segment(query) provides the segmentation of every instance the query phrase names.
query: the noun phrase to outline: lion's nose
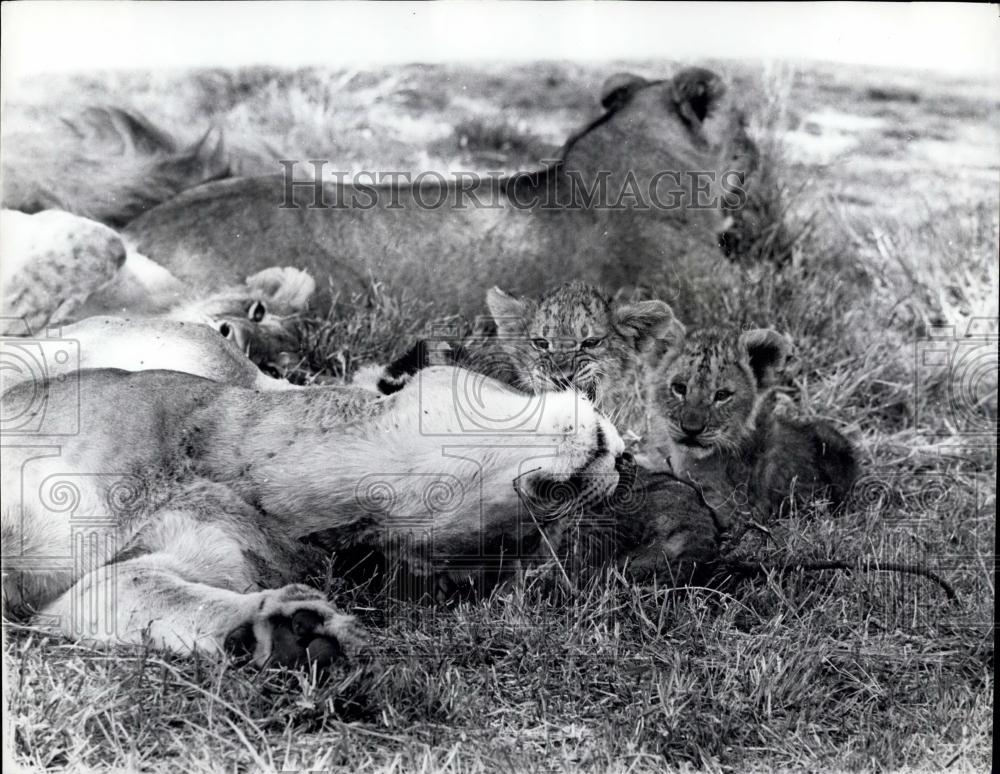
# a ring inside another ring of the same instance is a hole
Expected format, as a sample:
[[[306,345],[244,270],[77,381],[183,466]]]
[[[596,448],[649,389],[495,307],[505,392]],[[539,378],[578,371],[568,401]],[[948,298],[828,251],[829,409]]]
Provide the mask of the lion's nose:
[[[692,423],[682,422],[681,426],[684,433],[689,436],[696,436],[701,434],[704,429],[704,423]]]
[[[696,436],[700,434],[705,430],[706,422],[706,418],[701,412],[691,411],[684,411],[681,416],[681,430],[688,436]]]

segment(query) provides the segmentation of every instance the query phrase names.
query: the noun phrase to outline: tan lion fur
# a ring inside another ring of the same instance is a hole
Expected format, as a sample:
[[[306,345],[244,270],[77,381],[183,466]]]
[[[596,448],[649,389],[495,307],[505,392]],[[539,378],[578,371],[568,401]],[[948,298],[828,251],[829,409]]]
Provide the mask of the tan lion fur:
[[[352,622],[315,591],[295,584],[322,559],[298,541],[320,531],[341,546],[392,539],[408,547],[407,559],[474,551],[480,540],[519,541],[521,498],[556,510],[539,512],[554,529],[568,506],[597,500],[615,488],[623,445],[615,429],[575,392],[552,394],[541,401],[460,369],[435,368],[421,374],[418,384],[389,398],[353,388],[317,388],[275,393],[222,385],[190,375],[161,371],[132,374],[110,370],[80,372],[75,378],[20,385],[4,394],[5,415],[36,423],[24,435],[5,425],[3,468],[4,595],[7,606],[34,609],[38,623],[85,641],[150,643],[167,650],[220,652],[239,640],[259,665],[279,658],[276,643],[298,642],[288,660],[323,644],[327,653],[355,650],[361,641]],[[551,500],[546,491],[570,487],[571,499]],[[477,379],[473,399],[462,390],[468,379]],[[39,388],[45,392],[44,412],[33,402]]]
[[[48,359],[45,364],[45,375],[49,378],[68,377],[76,370],[110,368],[133,372],[159,370],[176,371],[206,378],[221,383],[261,390],[296,389],[294,385],[266,374],[259,369],[232,337],[226,338],[215,326],[160,317],[123,318],[96,316],[47,332],[52,339],[64,342],[72,348],[74,356],[60,361]],[[19,369],[19,361],[11,359],[0,374],[0,392],[38,375],[27,369]],[[17,340],[7,342],[8,351],[16,350]]]
[[[68,118],[33,120],[30,130],[5,133],[2,169],[3,207],[30,213],[56,208],[120,228],[145,211],[198,184],[227,176],[231,168],[221,133],[213,128],[188,147],[135,112],[114,107],[90,107]]]
[[[712,72],[691,68],[665,80],[636,82],[608,103],[604,114],[568,140],[555,163],[548,168],[507,178],[488,178],[458,190],[454,180],[443,189],[382,183],[368,187],[299,185],[284,208],[286,189],[283,175],[224,180],[192,189],[139,217],[124,231],[138,249],[184,281],[209,288],[230,284],[281,259],[314,275],[320,288],[359,289],[374,275],[391,292],[409,292],[447,312],[476,310],[486,289],[494,283],[515,293],[535,293],[552,285],[554,278],[574,278],[616,288],[643,276],[650,282],[670,282],[677,275],[706,276],[723,266],[717,237],[726,224],[729,208],[739,206],[740,177],[749,177],[756,165],[756,150],[745,132],[742,111]],[[609,192],[603,205],[588,202],[586,193],[570,194],[574,180],[590,192],[604,175]],[[657,189],[662,206],[639,207],[627,193],[632,188]],[[701,172],[706,203],[692,193]]]
[[[211,292],[185,284],[129,246],[114,230],[93,220],[59,210],[49,210],[32,215],[4,209],[0,214],[2,313],[1,335],[43,334],[47,329],[96,316],[117,316],[131,320],[144,319],[141,328],[147,332],[157,329],[166,336],[172,335],[169,324],[150,321],[157,317],[207,325],[222,333],[255,363],[264,367],[279,360],[282,352],[296,348],[295,318],[308,307],[316,282],[306,272],[290,267],[270,267],[243,279],[241,283]],[[114,335],[126,330],[124,322],[114,327],[103,323],[100,329]],[[132,343],[140,342],[135,324],[129,330]],[[101,363],[91,356],[94,365],[119,366],[114,360]]]

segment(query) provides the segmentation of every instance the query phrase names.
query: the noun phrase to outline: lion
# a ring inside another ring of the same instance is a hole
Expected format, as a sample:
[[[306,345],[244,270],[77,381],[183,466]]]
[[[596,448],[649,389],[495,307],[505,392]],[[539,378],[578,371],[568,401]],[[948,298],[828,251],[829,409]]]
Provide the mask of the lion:
[[[155,278],[156,266],[150,266],[153,279],[146,272],[133,273],[134,263],[126,262],[118,277],[91,297],[80,311],[79,317],[110,314],[134,316],[136,307],[143,310],[137,315],[209,325],[233,342],[259,367],[272,370],[282,361],[284,352],[297,350],[299,343],[298,320],[308,309],[315,290],[315,280],[305,272],[289,267],[269,267],[248,277],[240,284],[207,294],[186,286],[175,287],[165,286]],[[137,294],[145,294],[145,301],[137,301]]]
[[[631,375],[644,380],[642,400],[628,409],[642,408],[644,435],[634,438],[638,454],[624,453],[618,486],[612,496],[582,512],[564,527],[555,557],[567,582],[567,572],[614,566],[630,580],[687,585],[794,572],[870,571],[868,560],[813,560],[795,557],[776,562],[745,561],[722,549],[737,546],[750,518],[763,520],[782,513],[791,505],[811,505],[823,497],[836,507],[843,503],[857,475],[857,457],[850,443],[827,422],[795,420],[778,400],[772,386],[792,346],[788,338],[766,328],[740,333],[715,329],[698,330],[685,339],[685,328],[662,309],[662,302],[646,303],[645,366]],[[542,394],[582,388],[592,395],[608,381],[608,399],[622,377],[595,374],[592,367],[539,367],[535,360],[509,360],[501,349],[499,359],[478,359],[463,346],[422,341],[385,369],[373,386],[386,395],[408,387],[433,360],[450,359],[497,374],[522,390]],[[493,291],[491,308],[500,328],[501,312],[508,312],[509,330],[522,342],[560,332],[580,345],[584,327],[606,318],[594,313],[606,299],[597,288],[565,286],[546,297],[563,301],[539,316],[534,303]],[[951,600],[957,599],[953,588],[939,576],[919,566],[879,560],[876,569],[920,576],[937,583]],[[609,418],[616,416],[613,405],[605,405]],[[663,398],[665,384],[675,400]]]
[[[742,206],[745,183],[756,167],[756,149],[745,130],[743,113],[716,73],[693,67],[664,80],[614,76],[603,93],[604,113],[567,141],[556,160],[543,169],[507,177],[428,181],[427,173],[410,186],[397,181],[355,184],[292,181],[292,174],[228,179],[199,186],[141,215],[123,231],[139,251],[188,284],[208,288],[240,282],[247,273],[267,267],[277,256],[314,276],[319,285],[349,292],[364,287],[373,276],[391,292],[412,294],[445,313],[474,311],[491,283],[521,295],[551,286],[553,277],[567,277],[615,288],[633,283],[638,275],[657,286],[678,276],[708,276],[723,264],[717,236],[728,226],[729,212]],[[330,303],[326,293],[316,303]]]
[[[355,622],[302,580],[323,570],[325,554],[308,543],[316,535],[333,550],[367,544],[396,546],[402,559],[418,571],[438,556],[481,560],[484,545],[498,556],[531,555],[542,543],[541,529],[526,534],[523,523],[536,523],[557,537],[559,523],[568,514],[615,491],[625,448],[616,430],[583,395],[569,391],[536,398],[458,368],[425,369],[415,386],[388,397],[352,387],[317,387],[281,392],[260,392],[171,371],[82,370],[75,378],[21,384],[4,393],[3,511],[4,591],[7,610],[29,611],[35,624],[90,643],[145,643],[171,652],[237,653],[260,665],[328,664],[364,649],[364,639]],[[472,400],[465,390],[471,378],[475,383]]]
[[[664,353],[647,381],[648,441],[646,447],[648,464],[655,469],[669,468],[675,475],[698,484],[709,503],[732,521],[768,517],[783,512],[791,501],[802,505],[823,497],[837,506],[845,500],[857,475],[857,457],[850,443],[830,424],[821,420],[805,421],[787,416],[778,409],[772,387],[791,350],[790,338],[771,329],[754,329],[741,332],[724,328],[707,328],[694,331]]]
[[[224,383],[262,391],[296,389],[296,385],[265,373],[249,357],[232,332],[197,322],[185,322],[157,316],[128,318],[96,316],[59,328],[58,335],[47,336],[48,343],[64,346],[67,357],[46,359],[43,373],[37,368],[39,359],[31,355],[39,350],[35,341],[16,338],[2,339],[5,354],[0,376],[0,390],[6,390],[22,382],[36,380],[40,377],[74,379],[76,371],[109,368],[133,372],[161,370],[178,371]]]
[[[587,395],[618,429],[630,447],[637,451],[642,440],[635,431],[644,428],[646,383],[658,352],[681,343],[686,330],[665,302],[658,300],[630,302],[610,299],[599,287],[572,281],[545,294],[538,300],[514,297],[495,287],[490,289],[486,299],[494,331],[473,336],[460,343],[445,339],[420,341],[398,359],[357,379],[388,395],[406,388],[427,367],[451,363],[485,374],[532,395],[575,389]],[[631,473],[609,501],[590,510],[574,523],[565,548],[567,561],[578,560],[580,554],[591,557],[588,565],[614,564],[635,579],[657,578],[676,583],[689,579],[697,567],[708,567],[718,560],[724,526],[697,489],[668,472],[644,469],[628,454]]]
[[[308,307],[315,290],[315,280],[305,272],[289,267],[270,267],[243,279],[240,283],[211,292],[185,284],[132,248],[111,227],[71,213],[49,210],[31,215],[3,209],[0,219],[3,241],[2,282],[3,286],[1,335],[32,335],[97,315],[152,319],[156,317],[208,325],[229,338],[256,364],[266,368],[281,360],[281,353],[298,348],[297,319]],[[170,328],[168,324],[146,322],[143,329]],[[101,330],[116,334],[122,327],[101,326]]]
[[[198,184],[227,177],[232,171],[222,132],[210,128],[198,141],[186,146],[136,112],[113,107],[90,107],[71,117],[51,120],[40,128],[35,117],[28,129],[4,133],[2,207],[32,213],[53,209],[64,210],[116,228],[122,227],[145,211]]]
[[[629,559],[636,570],[674,573],[697,557],[702,566],[714,560],[721,535],[752,517],[762,520],[785,511],[792,502],[800,505],[824,498],[839,506],[846,498],[857,475],[857,458],[849,442],[826,421],[803,422],[782,413],[770,388],[789,354],[790,341],[772,330],[760,329],[738,335],[719,329],[700,329],[688,336],[665,302],[612,303],[597,287],[571,282],[543,296],[541,302],[514,298],[494,288],[487,298],[497,329],[496,338],[472,339],[461,346],[436,347],[424,341],[383,370],[377,389],[388,394],[410,382],[423,366],[447,358],[493,375],[531,394],[577,388],[589,395],[620,431],[637,457],[637,486],[626,495],[637,503],[646,491],[658,492],[653,505],[641,505],[626,519],[622,506],[603,511],[614,526],[617,555]],[[683,485],[694,484],[698,498]]]
[[[192,299],[175,306],[164,314],[170,320],[200,322],[215,328],[227,339],[231,339],[244,354],[258,367],[272,371],[280,371],[286,353],[298,349],[300,342],[297,322],[301,315],[307,312],[316,287],[314,279],[304,271],[290,267],[270,267],[247,277],[241,285],[200,297],[195,295]]]

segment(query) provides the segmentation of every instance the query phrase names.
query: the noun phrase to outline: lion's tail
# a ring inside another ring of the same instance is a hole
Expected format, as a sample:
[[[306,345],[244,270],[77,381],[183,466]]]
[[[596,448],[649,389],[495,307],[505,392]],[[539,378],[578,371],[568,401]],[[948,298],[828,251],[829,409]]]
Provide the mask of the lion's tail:
[[[3,167],[3,207],[31,213],[46,209],[61,209],[121,228],[146,210],[200,183],[226,177],[231,174],[230,158],[220,130],[212,128],[194,143],[186,144],[154,125],[139,113],[114,107],[90,107],[71,119],[65,119],[50,131],[13,133],[6,139]]]

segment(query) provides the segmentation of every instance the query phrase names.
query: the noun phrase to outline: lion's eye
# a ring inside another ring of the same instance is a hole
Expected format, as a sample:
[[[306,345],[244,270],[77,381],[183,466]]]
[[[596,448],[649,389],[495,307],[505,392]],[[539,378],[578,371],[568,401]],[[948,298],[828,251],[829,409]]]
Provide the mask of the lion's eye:
[[[733,397],[733,393],[728,390],[718,390],[714,396],[714,401],[717,403],[725,403]]]
[[[261,301],[254,301],[247,310],[247,316],[252,322],[257,323],[261,321],[266,316],[266,307]]]
[[[678,397],[684,397],[686,394],[686,384],[679,382],[675,382],[670,385],[672,390]]]
[[[580,344],[581,348],[596,348],[603,342],[603,338],[597,337],[590,337],[583,340]]]
[[[539,350],[545,350],[549,349],[549,343],[547,339],[543,338],[535,338],[530,341],[534,347]]]

